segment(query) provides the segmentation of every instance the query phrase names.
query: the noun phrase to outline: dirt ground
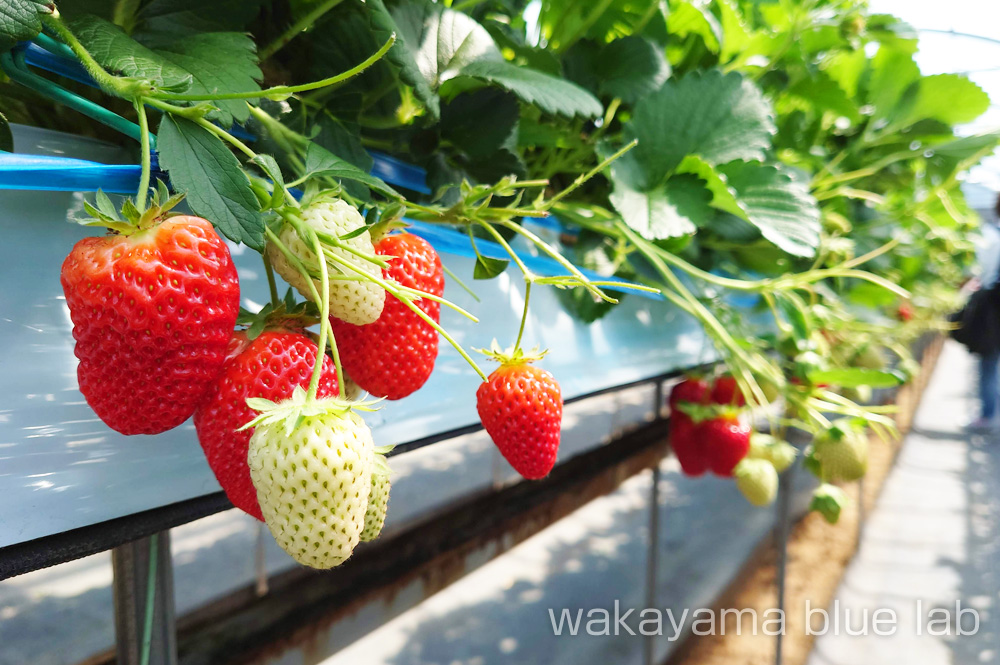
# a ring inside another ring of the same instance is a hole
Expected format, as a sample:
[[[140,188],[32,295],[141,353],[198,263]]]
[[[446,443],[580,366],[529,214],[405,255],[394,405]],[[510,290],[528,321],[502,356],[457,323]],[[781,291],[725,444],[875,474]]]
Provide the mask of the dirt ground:
[[[829,525],[818,514],[810,513],[792,528],[789,541],[786,581],[786,627],[783,639],[783,665],[802,665],[807,660],[814,638],[806,634],[804,623],[806,600],[814,608],[826,608],[831,601],[847,566],[857,549],[860,513],[858,500],[862,492],[857,482],[842,486],[853,500],[843,511],[837,525]],[[669,661],[669,665],[772,665],[775,661],[776,637],[762,633],[753,636],[749,614],[745,615],[738,635],[736,613],[730,612],[725,615],[725,630],[710,636],[692,636]],[[776,551],[769,538],[718,602],[716,608],[754,609],[760,620],[764,620],[766,611],[776,605]],[[866,511],[873,507],[883,483],[893,465],[902,438],[889,444],[874,438],[870,450],[869,469],[864,481],[864,506]],[[943,340],[937,339],[925,352],[922,371],[917,381],[901,390],[898,395],[897,423],[902,436],[908,431],[922,393],[940,353]]]

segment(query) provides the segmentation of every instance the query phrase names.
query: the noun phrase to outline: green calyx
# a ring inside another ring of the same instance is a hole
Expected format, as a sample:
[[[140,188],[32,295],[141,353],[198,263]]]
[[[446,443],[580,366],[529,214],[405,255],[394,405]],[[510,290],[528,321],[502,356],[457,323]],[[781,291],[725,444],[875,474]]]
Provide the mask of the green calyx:
[[[709,420],[720,419],[734,419],[738,417],[741,409],[732,405],[720,404],[702,404],[685,401],[678,401],[675,408],[679,411],[685,414],[696,424]]]
[[[820,513],[828,523],[834,524],[838,521],[843,508],[848,503],[848,498],[845,492],[841,489],[826,482],[814,491],[809,509]]]
[[[320,323],[321,317],[318,309],[315,304],[310,301],[297,302],[294,296],[293,289],[289,288],[283,300],[276,305],[272,303],[265,304],[260,311],[253,313],[241,308],[240,313],[237,319],[237,324],[247,326],[246,336],[251,340],[255,339],[266,330],[281,329],[304,334],[307,327]]]
[[[236,431],[241,431],[262,425],[273,425],[284,424],[285,436],[291,436],[306,417],[327,416],[346,418],[354,411],[373,411],[377,401],[359,402],[351,402],[335,397],[331,397],[319,399],[311,397],[301,386],[297,386],[290,398],[277,403],[264,398],[249,398],[245,401],[249,407],[261,414]]]
[[[84,208],[90,217],[80,218],[76,220],[80,225],[104,227],[126,236],[152,228],[172,215],[171,210],[183,200],[184,194],[170,194],[166,186],[162,181],[158,181],[148,206],[141,211],[132,199],[125,199],[119,212],[107,194],[100,190],[96,193],[94,205],[84,200]]]
[[[386,457],[394,448],[394,444],[389,445],[381,446],[376,447],[374,451],[374,461],[373,474],[380,476],[387,477],[392,473]]]
[[[493,339],[490,349],[473,349],[491,359],[501,363],[502,366],[514,366],[528,364],[541,360],[548,352],[548,350],[542,350],[537,346],[527,351],[516,345],[507,349],[502,349],[496,339]]]

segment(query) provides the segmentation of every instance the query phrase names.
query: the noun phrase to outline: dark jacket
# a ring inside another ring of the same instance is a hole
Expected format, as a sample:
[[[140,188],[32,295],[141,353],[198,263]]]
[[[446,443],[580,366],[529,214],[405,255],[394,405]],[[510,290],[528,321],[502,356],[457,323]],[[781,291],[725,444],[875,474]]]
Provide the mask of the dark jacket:
[[[949,316],[951,322],[957,324],[957,328],[951,331],[952,338],[966,346],[970,352],[980,355],[989,355],[1000,351],[1000,282],[987,288],[983,288],[973,293],[963,309]]]

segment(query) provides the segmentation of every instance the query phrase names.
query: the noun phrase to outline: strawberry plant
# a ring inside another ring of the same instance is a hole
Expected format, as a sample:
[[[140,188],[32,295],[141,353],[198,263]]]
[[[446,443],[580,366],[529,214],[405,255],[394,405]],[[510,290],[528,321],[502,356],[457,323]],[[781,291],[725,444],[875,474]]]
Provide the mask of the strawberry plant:
[[[941,328],[972,255],[973,220],[960,192],[960,176],[1000,142],[998,133],[960,136],[954,128],[982,114],[989,100],[972,82],[958,75],[923,76],[914,62],[915,35],[891,16],[869,14],[863,0],[688,0],[582,3],[571,0],[440,2],[427,0],[188,2],[177,0],[9,0],[0,21],[0,147],[9,146],[8,119],[108,138],[112,129],[133,138],[142,170],[135,196],[116,207],[100,193],[83,221],[111,229],[71,250],[62,279],[74,325],[81,391],[107,425],[125,433],[154,433],[174,427],[195,412],[199,437],[220,483],[238,506],[264,519],[286,551],[308,566],[335,566],[382,529],[388,494],[388,466],[359,415],[372,405],[347,399],[359,391],[398,400],[421,388],[433,371],[440,335],[483,380],[475,396],[482,424],[509,462],[528,479],[544,477],[556,461],[561,428],[562,390],[524,338],[533,288],[554,286],[568,310],[589,323],[602,317],[630,292],[654,293],[702,326],[726,372],[713,380],[689,379],[670,396],[672,444],[685,473],[730,475],[755,505],[773,500],[776,475],[795,459],[785,440],[791,427],[817,435],[807,465],[828,481],[862,476],[865,428],[891,436],[889,408],[866,404],[871,389],[899,385],[915,371],[907,348],[924,331]],[[442,324],[441,307],[474,321],[476,317],[442,296],[447,266],[428,243],[400,229],[415,221],[464,233],[476,259],[474,279],[488,280],[514,269],[523,283],[523,318],[510,350],[485,352],[502,365],[490,375]],[[263,310],[237,317],[238,285],[223,237],[261,254],[272,297]],[[381,151],[427,170],[427,192],[391,186],[372,173],[371,151]],[[57,56],[77,60],[87,75],[43,80],[26,70],[24,41]],[[773,440],[760,441],[745,423],[748,410],[781,402],[768,412]],[[833,520],[844,493],[824,484],[813,505]],[[547,257],[563,268],[560,276],[538,275],[522,257],[529,251]],[[170,215],[180,195],[198,217]],[[279,298],[275,272],[299,294]],[[505,259],[480,250],[486,240],[503,249]]]

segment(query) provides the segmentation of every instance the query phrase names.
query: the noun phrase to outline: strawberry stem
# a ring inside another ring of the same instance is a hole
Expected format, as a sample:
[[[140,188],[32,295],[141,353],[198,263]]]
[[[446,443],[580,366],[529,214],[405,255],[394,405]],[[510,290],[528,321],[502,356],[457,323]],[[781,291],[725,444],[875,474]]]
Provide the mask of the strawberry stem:
[[[531,290],[533,280],[527,276],[525,276],[525,292],[523,309],[520,324],[519,331],[514,346],[515,350],[520,349],[522,339],[528,314]]]
[[[339,391],[343,391],[344,382],[343,373],[332,328],[329,319],[329,280],[327,262],[322,260],[323,252],[322,245],[315,232],[309,229],[309,234],[313,247],[313,251],[320,260],[318,260],[320,275],[320,303],[321,316],[317,358],[308,392],[309,398],[315,398],[318,389],[328,338],[332,349]],[[304,274],[306,281],[312,284],[312,280],[308,274]]]
[[[134,100],[134,104],[138,118],[138,124],[140,129],[141,173],[136,199],[136,208],[142,213],[145,209],[147,196],[149,187],[151,166],[150,145],[150,136],[148,122],[143,98],[139,97]]]
[[[261,255],[265,268],[265,272],[268,283],[271,302],[274,307],[278,307],[281,302],[278,292],[273,268],[266,257],[266,251]]]

